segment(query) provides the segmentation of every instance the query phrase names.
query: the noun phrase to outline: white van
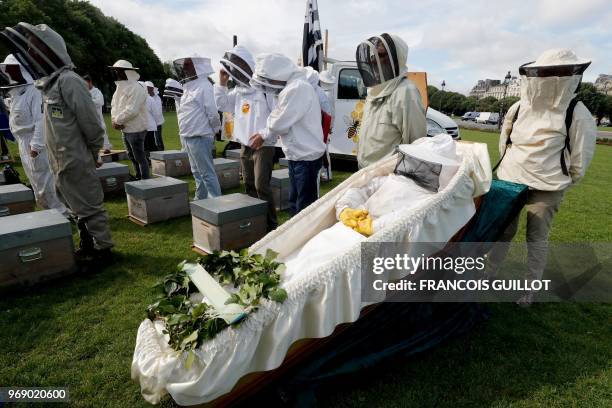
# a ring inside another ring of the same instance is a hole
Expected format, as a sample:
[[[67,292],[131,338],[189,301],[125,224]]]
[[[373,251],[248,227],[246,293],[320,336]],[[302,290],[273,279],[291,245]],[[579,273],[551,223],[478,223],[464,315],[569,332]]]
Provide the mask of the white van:
[[[479,116],[476,118],[476,122],[482,124],[487,124],[492,114],[491,112],[480,112]]]
[[[367,90],[363,83],[355,62],[351,61],[335,61],[327,66],[327,70],[331,72],[337,80],[333,90],[335,106],[335,118],[330,140],[329,150],[332,155],[345,158],[357,156],[358,130],[358,125],[361,118]],[[459,129],[457,124],[449,117],[430,107],[427,110],[427,119],[428,135],[432,136],[441,133],[448,133],[456,140],[460,139]]]

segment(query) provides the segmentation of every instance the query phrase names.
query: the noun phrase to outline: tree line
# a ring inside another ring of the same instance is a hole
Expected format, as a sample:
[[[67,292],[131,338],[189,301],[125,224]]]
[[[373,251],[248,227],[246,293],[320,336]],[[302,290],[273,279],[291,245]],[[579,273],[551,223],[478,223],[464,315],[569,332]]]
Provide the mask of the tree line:
[[[429,103],[431,107],[450,115],[461,116],[467,112],[501,112],[505,115],[510,106],[511,106],[520,99],[518,97],[510,96],[499,100],[491,96],[479,99],[454,92],[443,91],[434,86],[428,85],[428,91]],[[603,118],[612,118],[612,96],[604,94],[598,91],[592,83],[586,82],[580,84],[577,95],[578,100],[582,101],[596,118],[598,126]]]
[[[143,37],[138,36],[112,17],[105,16],[98,8],[85,1],[71,0],[0,0],[0,29],[9,26],[13,26],[20,22],[27,22],[35,25],[46,24],[63,36],[77,72],[81,75],[89,74],[98,88],[102,91],[107,101],[115,90],[114,80],[108,66],[113,64],[117,59],[126,59],[139,68],[142,80],[151,80],[161,90],[165,81],[165,72],[161,62]],[[9,50],[5,47],[0,45],[0,58],[4,59]]]

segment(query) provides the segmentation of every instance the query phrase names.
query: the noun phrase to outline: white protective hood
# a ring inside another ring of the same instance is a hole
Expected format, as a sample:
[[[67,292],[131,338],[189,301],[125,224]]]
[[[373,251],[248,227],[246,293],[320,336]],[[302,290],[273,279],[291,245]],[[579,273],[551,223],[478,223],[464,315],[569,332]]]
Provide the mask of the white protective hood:
[[[578,89],[584,69],[589,65],[590,61],[578,58],[572,51],[564,49],[553,49],[545,52],[533,63],[526,64],[520,67],[521,81],[521,93],[516,120],[512,127],[511,132],[502,133],[504,146],[509,133],[512,143],[498,169],[498,176],[505,180],[525,184],[532,188],[548,191],[563,189],[571,183],[571,178],[563,174],[560,162],[561,153],[565,155],[565,161],[568,167],[571,165],[568,151],[564,149],[567,132],[565,120],[567,110]],[[517,114],[515,106],[508,114],[510,120]]]
[[[294,62],[283,54],[275,53],[265,53],[257,56],[256,61],[256,68],[251,83],[254,87],[261,86],[279,89],[283,89],[291,80],[299,78],[306,79],[305,75],[301,68],[297,66]]]
[[[23,78],[26,82],[26,84],[20,84],[10,85],[4,88],[17,88],[28,85],[33,84],[33,79],[29,72],[21,65],[17,59],[13,54],[9,54],[5,59],[1,65],[0,63],[0,70],[5,71],[4,65],[19,65],[20,71]]]
[[[247,48],[241,45],[237,45],[232,49],[227,51],[224,56],[220,61],[223,68],[238,85],[243,85],[240,87],[249,87],[249,83],[255,70],[255,61],[253,56]]]
[[[440,134],[433,137],[427,137],[418,139],[411,144],[405,144],[398,146],[398,150],[405,156],[409,156],[413,158],[412,163],[424,162],[427,164],[432,164],[439,168],[440,172],[436,176],[438,183],[438,191],[443,190],[449,183],[458,170],[462,160],[457,153],[456,148],[456,143],[449,134]]]

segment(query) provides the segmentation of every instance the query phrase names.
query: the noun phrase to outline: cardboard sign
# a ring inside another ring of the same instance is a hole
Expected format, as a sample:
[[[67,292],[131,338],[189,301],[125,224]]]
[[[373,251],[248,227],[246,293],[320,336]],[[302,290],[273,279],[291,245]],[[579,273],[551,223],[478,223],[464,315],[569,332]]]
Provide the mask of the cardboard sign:
[[[406,77],[414,83],[419,91],[421,95],[423,104],[426,109],[428,108],[429,104],[427,89],[427,72],[407,72]]]

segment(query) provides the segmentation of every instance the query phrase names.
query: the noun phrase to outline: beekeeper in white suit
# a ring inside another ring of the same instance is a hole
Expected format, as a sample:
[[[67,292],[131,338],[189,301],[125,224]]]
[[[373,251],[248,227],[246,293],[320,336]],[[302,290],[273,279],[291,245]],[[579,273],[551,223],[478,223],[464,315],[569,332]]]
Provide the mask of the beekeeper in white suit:
[[[545,52],[534,62],[523,65],[518,69],[521,76],[521,99],[509,109],[504,121],[499,144],[502,157],[497,173],[501,180],[524,184],[529,187],[527,206],[527,225],[526,238],[528,245],[527,280],[541,279],[547,261],[548,237],[554,215],[558,210],[566,190],[582,179],[592,159],[595,148],[597,129],[592,115],[583,103],[576,101],[576,93],[584,72],[591,62],[578,57],[569,49],[552,49]],[[489,273],[494,274],[507,254],[509,243],[517,232],[519,216],[507,229],[489,256]],[[527,294],[517,302],[522,305],[531,304],[532,296]]]
[[[320,77],[319,73],[309,66],[303,68],[307,79],[317,94],[322,112],[328,115],[331,120],[330,124],[331,126],[329,130],[330,132],[333,127],[333,114],[332,102],[328,95],[320,85]],[[320,177],[323,181],[329,181],[332,179],[331,160],[329,153],[328,146],[326,146],[326,150],[324,155]],[[329,144],[329,136],[327,139],[327,144]]]
[[[42,99],[41,92],[35,88],[32,77],[21,65],[13,55],[9,54],[0,66],[0,70],[11,80],[9,85],[1,87],[7,90],[10,96],[9,114],[9,126],[18,143],[21,160],[24,171],[30,182],[38,205],[46,209],[55,209],[66,216],[70,215],[69,211],[59,199],[56,192],[54,178],[50,168],[47,150],[43,135],[43,126]]]
[[[241,154],[242,173],[247,194],[268,202],[267,226],[269,231],[275,229],[278,225],[273,194],[270,184],[274,163],[276,137],[270,137],[258,151],[249,146],[251,136],[265,130],[268,117],[275,104],[273,95],[264,93],[250,86],[250,82],[255,68],[255,61],[251,53],[244,46],[238,45],[228,51],[220,61],[223,68],[219,75],[219,85],[214,86],[215,98],[218,109],[223,112],[233,113],[233,136],[242,145]],[[227,89],[227,84],[230,76],[237,85],[231,90]]]
[[[112,145],[109,139],[108,134],[106,130],[106,125],[103,114],[103,108],[105,103],[103,94],[98,88],[94,86],[92,78],[88,75],[86,75],[82,78],[86,81],[93,101],[97,109],[98,115],[100,122],[101,126],[105,129],[104,139],[104,143],[103,148],[105,153],[111,153]]]
[[[148,96],[146,90],[138,81],[140,77],[137,70],[128,60],[118,60],[110,68],[115,78],[116,89],[111,101],[111,116],[113,128],[122,132],[123,140],[129,157],[133,164],[137,179],[148,179],[150,175],[145,149],[148,121],[147,100]]]
[[[408,144],[426,135],[426,114],[419,91],[413,83],[406,78],[408,46],[399,36],[385,33],[370,38],[359,45],[356,51],[357,65],[364,84],[368,89],[362,120],[359,131],[358,163],[359,167],[365,167],[387,156],[391,155],[399,144]]]
[[[164,98],[170,98],[174,101],[175,105],[175,109],[177,112],[180,105],[180,100],[182,96],[183,90],[182,86],[179,82],[171,78],[167,78],[165,85],[163,95]],[[186,151],[184,145],[183,138],[179,136],[180,143],[183,151]]]
[[[26,23],[20,23],[13,27],[7,27],[0,34],[11,43],[16,57],[24,66],[24,60],[28,65],[28,69],[35,79],[35,86],[42,91],[43,98],[44,130],[45,140],[49,155],[49,161],[55,177],[57,191],[77,218],[81,240],[80,247],[77,253],[79,260],[88,261],[97,267],[107,265],[114,260],[110,249],[113,245],[107,215],[103,205],[104,194],[95,170],[96,166],[100,166],[99,151],[103,146],[104,130],[100,123],[97,112],[87,88],[85,81],[73,71],[74,66],[62,37],[44,23],[36,26]]]
[[[251,147],[258,150],[264,143],[272,138],[280,137],[285,155],[288,160],[291,185],[289,203],[292,213],[296,214],[316,200],[318,191],[318,176],[326,146],[323,140],[323,133],[321,123],[321,109],[318,97],[314,89],[307,81],[303,70],[285,55],[275,53],[258,55],[256,62],[256,69],[250,84],[266,93],[278,94],[277,104],[268,118],[266,129],[262,132],[256,134],[251,137]]]
[[[174,68],[183,87],[183,92],[177,112],[179,127],[179,133],[189,158],[193,176],[196,184],[195,200],[213,198],[222,195],[218,179],[215,172],[212,151],[214,144],[214,135],[221,129],[221,123],[214,97],[213,87],[208,78],[213,72],[210,58],[194,56],[178,59],[173,62]]]

